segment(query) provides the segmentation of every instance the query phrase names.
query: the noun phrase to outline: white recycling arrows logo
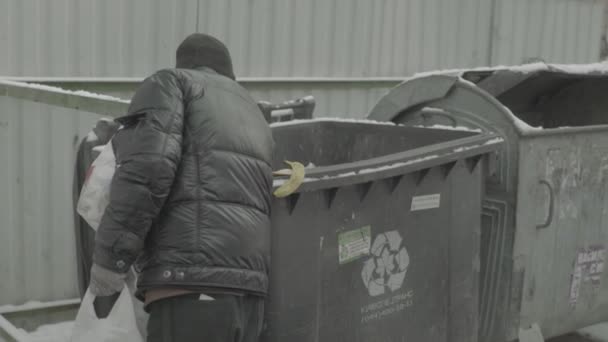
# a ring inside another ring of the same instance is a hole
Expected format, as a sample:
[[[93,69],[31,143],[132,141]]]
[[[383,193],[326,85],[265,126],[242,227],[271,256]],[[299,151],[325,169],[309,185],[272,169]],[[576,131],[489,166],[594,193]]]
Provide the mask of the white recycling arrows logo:
[[[398,231],[390,231],[377,236],[371,247],[371,257],[364,264],[362,272],[362,279],[371,296],[378,296],[389,292],[394,292],[402,287],[410,261],[409,255],[406,249],[402,244],[403,240]]]

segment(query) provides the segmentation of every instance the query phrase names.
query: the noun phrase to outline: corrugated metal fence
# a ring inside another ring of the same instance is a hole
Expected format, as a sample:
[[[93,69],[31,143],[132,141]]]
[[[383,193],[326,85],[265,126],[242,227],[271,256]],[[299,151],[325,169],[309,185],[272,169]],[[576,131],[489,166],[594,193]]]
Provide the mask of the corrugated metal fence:
[[[0,75],[40,80],[51,78],[61,84],[129,96],[138,79],[160,68],[173,65],[175,46],[188,34],[195,31],[211,33],[225,41],[233,54],[237,75],[248,78],[244,84],[256,98],[277,101],[312,94],[318,99],[317,114],[362,117],[395,81],[392,77],[401,77],[424,70],[499,64],[517,64],[527,60],[539,58],[549,62],[574,63],[594,62],[599,59],[605,29],[603,0],[182,0],[55,0],[1,0],[0,5]],[[49,300],[76,297],[71,199],[73,157],[77,142],[93,124],[96,116],[0,97],[0,304],[17,304],[30,299]],[[108,82],[110,77],[133,77],[129,82]]]

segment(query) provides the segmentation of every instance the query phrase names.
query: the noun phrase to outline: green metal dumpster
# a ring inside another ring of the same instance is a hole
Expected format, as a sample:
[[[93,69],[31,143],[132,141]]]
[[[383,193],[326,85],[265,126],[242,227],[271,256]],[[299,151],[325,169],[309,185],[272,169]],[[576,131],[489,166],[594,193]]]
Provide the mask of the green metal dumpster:
[[[402,341],[433,342],[437,341],[468,342],[477,340],[477,324],[480,216],[484,175],[487,168],[486,156],[503,141],[492,134],[402,127],[396,125],[327,119],[296,121],[272,125],[276,144],[274,169],[282,168],[284,160],[297,160],[309,166],[304,182],[294,195],[274,201],[272,217],[272,257],[269,300],[267,308],[267,327],[263,342],[336,342],[340,341],[383,342]],[[275,181],[275,186],[282,184],[280,179]]]
[[[371,119],[392,121],[408,126],[416,126],[472,129],[496,133],[505,138],[505,148],[493,157],[496,167],[488,178],[482,218],[482,266],[480,290],[480,342],[510,341],[516,339],[519,334],[537,323],[545,337],[557,336],[608,319],[608,281],[604,267],[608,236],[608,95],[608,75],[605,64],[580,67],[551,66],[538,64],[514,69],[481,70],[431,75],[410,79],[394,89],[379,102],[369,115]]]

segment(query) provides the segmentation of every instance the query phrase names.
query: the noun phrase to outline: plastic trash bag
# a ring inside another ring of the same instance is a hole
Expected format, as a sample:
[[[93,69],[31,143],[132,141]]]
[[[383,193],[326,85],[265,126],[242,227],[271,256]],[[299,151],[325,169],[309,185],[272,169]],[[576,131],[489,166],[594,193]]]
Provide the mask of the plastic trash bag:
[[[133,267],[129,272],[125,281],[130,293],[132,300],[135,316],[137,327],[140,333],[145,341],[147,337],[147,326],[149,315],[144,309],[144,303],[141,301],[135,298],[135,293],[137,289],[137,274]]]
[[[116,162],[111,139],[107,144],[103,146],[100,154],[94,161],[87,172],[84,184],[81,191],[77,206],[77,213],[95,230],[97,230],[102,217],[109,202],[110,190],[110,185],[116,169]]]
[[[70,342],[145,342],[138,329],[131,295],[126,285],[123,289],[107,317],[102,319],[97,317],[93,304],[95,297],[88,289],[82,302],[75,321]]]

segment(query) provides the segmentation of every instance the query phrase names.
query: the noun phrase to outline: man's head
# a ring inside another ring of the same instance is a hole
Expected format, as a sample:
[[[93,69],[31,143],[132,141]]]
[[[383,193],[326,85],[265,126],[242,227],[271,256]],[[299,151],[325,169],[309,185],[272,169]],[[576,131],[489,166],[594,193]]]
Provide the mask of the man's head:
[[[209,35],[199,33],[195,33],[188,36],[178,47],[176,53],[176,68],[194,69],[201,67],[208,67],[220,74],[235,80],[230,54],[226,46],[219,40]]]

